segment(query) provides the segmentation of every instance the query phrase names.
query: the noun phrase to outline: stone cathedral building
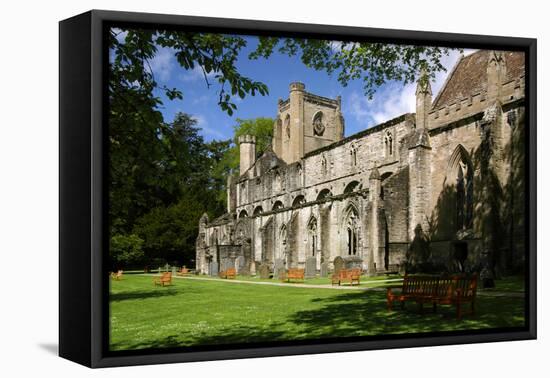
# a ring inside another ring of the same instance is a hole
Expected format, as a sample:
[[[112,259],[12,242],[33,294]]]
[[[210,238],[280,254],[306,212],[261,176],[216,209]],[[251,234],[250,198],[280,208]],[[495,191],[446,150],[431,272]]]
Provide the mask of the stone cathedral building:
[[[525,83],[524,53],[515,52],[479,51],[468,56],[461,56],[437,96],[433,97],[429,82],[416,84],[416,114],[405,114],[345,138],[340,98],[332,99],[309,93],[303,83],[291,83],[288,100],[279,100],[271,148],[260,156],[256,154],[254,136],[240,137],[240,175],[228,178],[227,213],[216,219],[201,218],[196,246],[196,269],[202,273],[214,274],[233,265],[243,274],[258,274],[260,269],[276,273],[279,268],[305,267],[307,276],[332,270],[336,259],[349,266],[360,266],[369,274],[417,266],[450,271],[489,270],[495,274],[522,269],[524,262],[524,216],[525,174],[524,167]]]

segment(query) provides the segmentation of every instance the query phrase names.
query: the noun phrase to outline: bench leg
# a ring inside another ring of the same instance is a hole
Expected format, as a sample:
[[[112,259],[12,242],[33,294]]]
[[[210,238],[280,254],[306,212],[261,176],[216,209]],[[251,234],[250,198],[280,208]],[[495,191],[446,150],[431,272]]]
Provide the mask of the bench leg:
[[[437,304],[434,300],[433,305],[433,312],[436,313],[437,311]]]

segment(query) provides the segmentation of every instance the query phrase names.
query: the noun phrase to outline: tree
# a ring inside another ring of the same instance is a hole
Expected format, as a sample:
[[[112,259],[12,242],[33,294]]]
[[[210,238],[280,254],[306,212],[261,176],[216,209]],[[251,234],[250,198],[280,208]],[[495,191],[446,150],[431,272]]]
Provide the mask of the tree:
[[[184,191],[177,203],[170,206],[155,208],[137,220],[133,231],[144,240],[143,249],[148,261],[162,260],[171,264],[179,265],[183,264],[190,265],[195,258],[195,245],[198,229],[198,219],[206,210],[201,199],[203,192]]]
[[[110,247],[110,255],[111,269],[115,271],[122,268],[132,267],[143,262],[144,254],[142,249],[143,241],[140,237],[134,234],[124,235],[119,234],[111,236]]]
[[[226,204],[227,199],[226,192],[226,183],[227,177],[239,172],[239,166],[240,154],[239,150],[238,137],[242,135],[252,135],[256,137],[256,157],[260,156],[271,144],[273,132],[274,119],[261,117],[253,119],[236,119],[237,123],[234,127],[234,137],[232,141],[224,141],[220,142],[216,141],[210,143],[211,152],[211,157],[213,158],[211,174],[213,179],[217,182],[218,198],[221,203]],[[214,149],[218,149],[215,154]]]

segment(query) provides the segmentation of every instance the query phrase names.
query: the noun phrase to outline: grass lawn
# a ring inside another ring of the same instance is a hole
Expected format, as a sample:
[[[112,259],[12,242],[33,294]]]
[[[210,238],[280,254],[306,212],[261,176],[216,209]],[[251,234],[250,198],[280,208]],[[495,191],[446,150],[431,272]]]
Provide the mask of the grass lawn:
[[[492,296],[489,290],[477,299],[477,314],[473,317],[466,316],[462,321],[456,321],[454,308],[441,305],[435,315],[428,308],[422,316],[413,303],[408,303],[406,310],[386,311],[385,290],[338,290],[229,283],[222,280],[207,281],[186,279],[174,279],[172,287],[154,287],[150,276],[125,275],[121,281],[111,281],[111,350],[125,350],[147,348],[269,341],[422,332],[524,326],[524,301],[521,296]],[[514,290],[518,284],[511,284]]]

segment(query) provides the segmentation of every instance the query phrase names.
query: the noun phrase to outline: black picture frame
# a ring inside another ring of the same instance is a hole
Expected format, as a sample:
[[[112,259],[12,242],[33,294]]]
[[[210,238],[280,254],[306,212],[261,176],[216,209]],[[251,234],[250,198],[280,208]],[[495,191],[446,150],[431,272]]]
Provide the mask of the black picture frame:
[[[214,18],[93,10],[60,22],[59,89],[60,144],[59,241],[59,356],[90,367],[101,367],[289,355],[488,342],[535,339],[537,334],[536,299],[536,74],[536,39],[335,26]],[[526,159],[528,163],[526,189],[527,213],[526,222],[527,238],[526,327],[493,331],[457,332],[440,335],[399,335],[372,337],[366,339],[334,340],[276,345],[247,345],[233,346],[229,349],[198,349],[186,352],[175,349],[121,353],[109,353],[106,347],[108,343],[108,308],[106,299],[108,283],[104,255],[107,247],[106,228],[107,159],[105,142],[106,74],[107,61],[105,28],[114,25],[180,27],[217,32],[300,36],[339,40],[367,38],[373,41],[458,47],[522,50],[526,55]]]

